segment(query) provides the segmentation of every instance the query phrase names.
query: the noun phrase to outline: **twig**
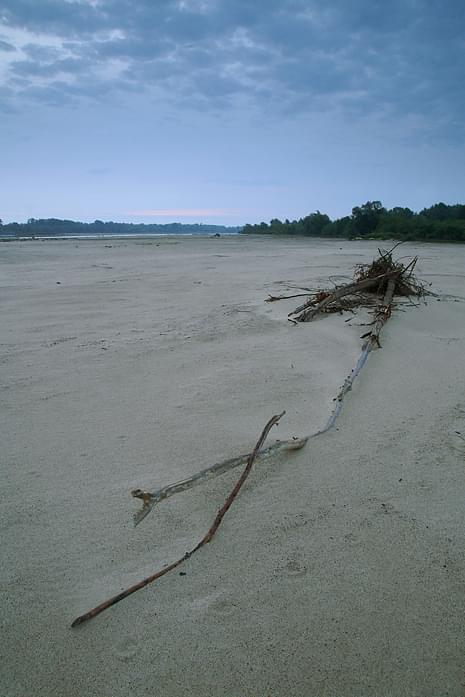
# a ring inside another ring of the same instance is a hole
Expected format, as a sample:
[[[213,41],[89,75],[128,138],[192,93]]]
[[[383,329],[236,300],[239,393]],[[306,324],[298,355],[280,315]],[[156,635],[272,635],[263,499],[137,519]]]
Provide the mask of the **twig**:
[[[392,252],[398,247],[403,244],[404,244],[404,240],[402,240],[398,242],[387,252],[387,255],[392,255]]]
[[[308,297],[309,293],[298,293],[300,294],[290,295],[285,296],[287,295],[274,296],[270,294],[269,293],[269,297],[265,299],[265,302],[272,302],[280,300],[293,298],[300,297],[304,297],[302,296]]]
[[[250,455],[246,466],[241,476],[223,505],[218,512],[213,523],[207,532],[197,545],[191,550],[185,553],[181,558],[144,579],[80,616],[72,622],[71,627],[75,627],[96,616],[108,608],[161,577],[181,564],[188,559],[202,547],[210,542],[249,474],[257,455],[262,447],[272,427],[277,424],[285,413],[285,410],[281,414],[273,416],[266,424],[255,447]]]

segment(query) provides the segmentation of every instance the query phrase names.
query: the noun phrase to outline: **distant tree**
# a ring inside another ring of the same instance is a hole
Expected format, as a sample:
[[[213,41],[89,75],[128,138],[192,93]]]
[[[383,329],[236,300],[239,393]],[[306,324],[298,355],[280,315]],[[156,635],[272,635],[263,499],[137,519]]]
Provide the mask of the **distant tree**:
[[[283,223],[278,219],[272,219],[270,222],[270,232],[276,234],[282,234],[283,232]]]
[[[388,211],[389,214],[393,214],[403,216],[410,218],[414,216],[415,214],[410,208],[406,207],[395,207]]]
[[[330,219],[328,215],[323,214],[319,211],[317,211],[309,215],[302,219],[301,218],[302,230],[303,234],[315,236],[320,236],[324,228],[330,223]]]
[[[448,219],[452,217],[448,206],[442,202],[440,202],[427,209],[423,209],[420,214],[431,220],[443,221]]]
[[[386,210],[380,201],[367,201],[364,205],[355,207],[352,210],[353,234],[356,235],[363,236],[372,235],[375,231],[381,217]]]
[[[465,219],[465,205],[461,204],[447,205],[441,202],[428,208],[423,209],[420,214],[429,219],[436,221],[457,220],[461,220]]]
[[[352,236],[352,218],[348,216],[330,222],[324,226],[321,232],[322,236],[327,237],[346,238]]]

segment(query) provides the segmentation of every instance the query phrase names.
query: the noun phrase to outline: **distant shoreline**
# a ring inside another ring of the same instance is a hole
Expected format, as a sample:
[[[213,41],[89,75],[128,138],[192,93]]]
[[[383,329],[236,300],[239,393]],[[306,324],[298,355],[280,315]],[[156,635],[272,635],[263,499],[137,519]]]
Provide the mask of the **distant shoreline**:
[[[183,232],[177,233],[173,232],[167,233],[112,233],[88,235],[84,234],[54,235],[34,235],[16,236],[11,234],[7,235],[0,235],[0,241],[39,241],[70,240],[98,240],[121,239],[149,239],[185,237],[197,237],[208,238],[232,236],[236,236],[241,233],[235,231],[231,232],[212,233],[208,232]]]
[[[299,241],[303,240],[314,241],[334,242],[335,244],[364,241],[381,243],[391,243],[400,242],[418,244],[442,244],[463,245],[465,241],[449,239],[419,239],[399,240],[393,237],[387,238],[370,237],[366,238],[323,237],[278,233],[271,234],[255,233],[243,233],[239,231],[235,232],[209,233],[204,232],[162,233],[135,233],[87,235],[83,234],[69,235],[40,235],[30,236],[0,235],[0,242],[22,242],[39,241],[43,242],[58,241],[117,241],[161,239],[191,238],[210,239],[215,238],[236,237],[260,239],[273,239]]]

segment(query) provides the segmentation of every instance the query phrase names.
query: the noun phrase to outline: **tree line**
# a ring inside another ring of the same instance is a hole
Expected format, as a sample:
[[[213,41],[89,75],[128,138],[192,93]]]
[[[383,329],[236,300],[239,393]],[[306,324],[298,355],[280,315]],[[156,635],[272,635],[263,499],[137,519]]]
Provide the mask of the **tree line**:
[[[215,234],[236,232],[262,234],[296,235],[335,238],[360,238],[447,241],[465,242],[465,204],[447,205],[441,202],[417,212],[405,207],[385,208],[380,201],[369,201],[364,204],[353,208],[351,215],[333,220],[326,214],[317,211],[297,220],[287,220],[272,219],[269,223],[247,224],[241,228],[204,224],[185,224],[177,222],[162,224],[107,222],[99,220],[89,223],[52,218],[44,219],[31,218],[25,223],[14,223],[3,224],[0,220],[0,236],[29,237],[78,235],[147,234],[175,234],[182,233]]]
[[[51,236],[88,235],[137,234],[168,234],[188,233],[211,234],[238,232],[240,228],[217,225],[199,224],[185,224],[177,222],[165,224],[139,224],[96,220],[91,223],[80,222],[71,220],[63,220],[54,218],[42,219],[31,218],[25,223],[14,222],[6,224],[0,223],[0,236],[30,237]]]
[[[294,221],[273,219],[269,223],[247,224],[242,229],[241,233],[317,236],[316,237],[393,239],[443,241],[465,241],[465,204],[449,205],[438,203],[417,213],[408,208],[400,207],[386,209],[380,201],[369,201],[363,205],[354,207],[351,215],[333,220],[326,214],[317,211],[303,218]]]

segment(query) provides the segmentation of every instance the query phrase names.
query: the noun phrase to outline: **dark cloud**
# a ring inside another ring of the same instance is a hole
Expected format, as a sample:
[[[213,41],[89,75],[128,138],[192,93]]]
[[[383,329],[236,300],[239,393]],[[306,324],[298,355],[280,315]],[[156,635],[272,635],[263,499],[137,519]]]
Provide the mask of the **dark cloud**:
[[[86,2],[68,2],[64,0],[2,0],[2,5],[0,9],[0,20],[7,26],[11,26],[36,32],[54,33],[60,35],[76,36],[80,35],[87,36],[108,26],[108,19],[102,10]]]
[[[51,62],[41,63],[36,61],[28,60],[19,61],[11,63],[10,68],[12,72],[16,75],[28,78],[41,77],[43,78],[52,77],[62,73],[66,73],[75,77],[80,74],[88,72],[90,65],[90,61],[85,61],[80,59],[66,58]]]
[[[16,48],[11,44],[7,42],[0,40],[0,51],[13,52],[17,51],[16,50]]]
[[[23,50],[27,55],[29,60],[40,62],[52,62],[60,59],[62,55],[62,51],[53,46],[46,46],[35,43],[30,43],[23,46]]]
[[[398,115],[441,113],[448,106],[450,119],[459,120],[463,113],[465,3],[461,0],[390,0],[328,0],[327,4],[311,0],[164,0],[40,0],[4,0],[0,16],[5,28],[0,50],[12,50],[8,28],[18,28],[49,37],[22,47],[23,59],[10,62],[10,77],[28,79],[27,87],[23,85],[23,96],[39,98],[45,93],[58,102],[56,94],[63,89],[63,99],[91,97],[100,91],[167,90],[167,100],[196,104],[234,103],[235,97],[284,104],[302,111],[337,106],[353,114],[376,111]],[[22,91],[18,82],[11,81],[12,90]],[[70,81],[54,79],[65,74]],[[38,85],[38,79],[52,83]]]

